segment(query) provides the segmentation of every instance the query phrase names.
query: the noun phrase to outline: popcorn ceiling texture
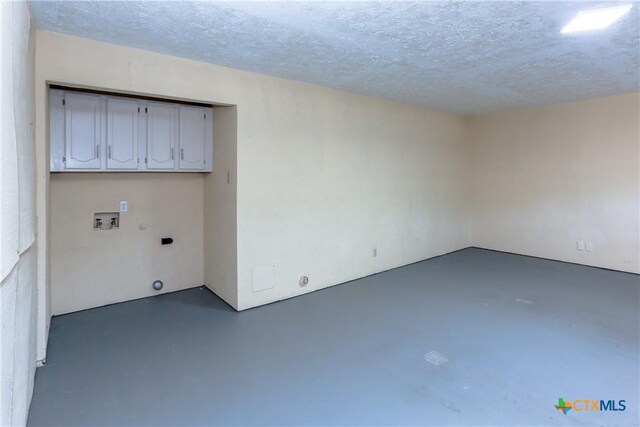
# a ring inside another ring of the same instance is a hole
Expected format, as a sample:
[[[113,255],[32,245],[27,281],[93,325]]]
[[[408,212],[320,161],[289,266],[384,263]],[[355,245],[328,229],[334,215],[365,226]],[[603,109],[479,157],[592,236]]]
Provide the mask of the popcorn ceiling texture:
[[[468,115],[630,92],[640,90],[639,3],[635,2],[631,12],[606,30],[572,35],[560,35],[560,29],[580,10],[614,5],[619,2],[367,2],[101,2],[30,2],[38,28],[286,78]]]

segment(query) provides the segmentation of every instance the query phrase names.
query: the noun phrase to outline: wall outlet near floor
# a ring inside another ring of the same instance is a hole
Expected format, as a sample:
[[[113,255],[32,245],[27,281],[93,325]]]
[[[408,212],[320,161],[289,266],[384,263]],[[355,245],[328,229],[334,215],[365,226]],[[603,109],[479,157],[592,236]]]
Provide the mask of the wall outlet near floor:
[[[580,241],[580,240],[576,242],[576,247],[578,251],[580,251],[593,252],[594,248],[593,242],[587,241]]]

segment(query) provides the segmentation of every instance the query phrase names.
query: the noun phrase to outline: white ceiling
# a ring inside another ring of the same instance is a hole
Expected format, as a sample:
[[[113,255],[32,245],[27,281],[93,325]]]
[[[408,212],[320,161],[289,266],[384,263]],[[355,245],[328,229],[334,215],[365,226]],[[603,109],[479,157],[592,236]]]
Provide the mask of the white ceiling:
[[[640,90],[640,3],[633,1],[633,10],[616,23],[602,31],[564,35],[559,30],[580,10],[631,2],[546,1],[528,2],[503,1],[455,2],[322,2],[181,2],[31,1],[31,8],[38,28],[292,79],[467,115],[595,97]]]

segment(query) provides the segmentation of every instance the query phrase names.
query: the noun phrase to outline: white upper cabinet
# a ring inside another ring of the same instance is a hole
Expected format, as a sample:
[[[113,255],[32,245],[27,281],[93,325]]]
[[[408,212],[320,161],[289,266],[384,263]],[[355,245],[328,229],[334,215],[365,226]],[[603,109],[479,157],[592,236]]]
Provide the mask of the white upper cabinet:
[[[67,93],[64,97],[63,104],[65,120],[64,137],[65,168],[70,169],[100,169],[101,165],[100,158],[101,122],[101,101],[99,96],[83,94]]]
[[[177,125],[176,116],[176,109],[174,105],[163,103],[149,102],[146,108],[147,116],[147,169],[160,170],[170,170],[175,169],[175,158]]]
[[[203,170],[205,164],[206,112],[204,108],[180,105],[179,109],[180,125],[180,149],[179,168],[189,170]]]
[[[138,122],[139,108],[138,101],[134,100],[117,98],[107,98],[107,169],[138,169]]]
[[[142,172],[146,171],[167,172],[210,172],[212,168],[213,136],[212,109],[205,106],[172,102],[167,102],[129,97],[51,88],[49,99],[50,171],[55,172],[80,172],[84,171],[99,172]]]

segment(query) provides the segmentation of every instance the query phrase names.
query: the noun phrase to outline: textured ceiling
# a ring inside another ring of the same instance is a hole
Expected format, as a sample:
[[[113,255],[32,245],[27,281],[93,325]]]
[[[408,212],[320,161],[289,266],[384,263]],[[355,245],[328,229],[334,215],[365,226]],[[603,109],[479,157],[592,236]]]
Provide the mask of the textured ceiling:
[[[163,2],[47,1],[30,4],[38,28],[292,79],[467,115],[636,91],[640,89],[640,4],[636,1],[630,13],[604,31],[560,35],[560,29],[580,10],[631,2],[574,1],[506,2],[491,1],[467,2],[260,2],[246,1],[224,2]]]

